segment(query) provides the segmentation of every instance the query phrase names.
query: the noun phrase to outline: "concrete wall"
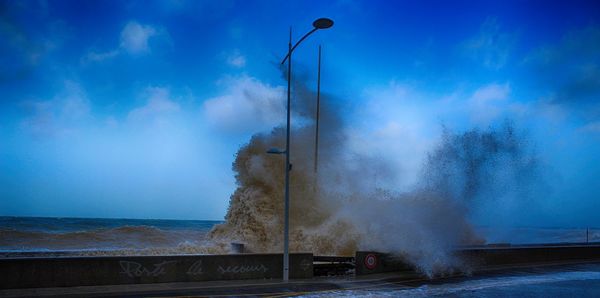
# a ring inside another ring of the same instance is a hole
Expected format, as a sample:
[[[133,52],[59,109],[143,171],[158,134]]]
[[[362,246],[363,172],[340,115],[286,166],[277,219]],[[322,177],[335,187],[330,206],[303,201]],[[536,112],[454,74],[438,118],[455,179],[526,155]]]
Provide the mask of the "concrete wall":
[[[600,245],[596,244],[583,245],[556,245],[536,246],[530,245],[498,247],[485,246],[464,248],[456,250],[456,254],[464,261],[466,265],[474,269],[479,269],[494,266],[506,266],[524,264],[536,264],[576,261],[584,261],[593,260],[600,261]],[[355,260],[356,264],[356,274],[359,275],[387,272],[406,271],[412,271],[412,267],[400,257],[394,257],[393,255],[374,252],[357,252]],[[377,261],[369,269],[366,262],[369,255]]]
[[[600,245],[567,245],[563,246],[537,246],[493,247],[480,247],[464,249],[457,251],[457,254],[463,258],[468,264],[476,268],[490,266],[541,263],[545,263],[573,261],[600,260]]]
[[[20,258],[0,259],[0,288],[4,289],[19,288],[52,287],[95,285],[151,283],[249,279],[282,278],[282,254],[239,254],[233,255],[173,256],[101,257]],[[313,254],[290,254],[290,278],[311,278],[313,274]]]
[[[404,262],[402,258],[388,254],[381,253],[375,252],[369,252],[357,251],[355,257],[355,274],[358,275],[380,273],[386,272],[409,271],[413,270],[411,266]],[[371,265],[367,264],[367,257],[375,262]]]

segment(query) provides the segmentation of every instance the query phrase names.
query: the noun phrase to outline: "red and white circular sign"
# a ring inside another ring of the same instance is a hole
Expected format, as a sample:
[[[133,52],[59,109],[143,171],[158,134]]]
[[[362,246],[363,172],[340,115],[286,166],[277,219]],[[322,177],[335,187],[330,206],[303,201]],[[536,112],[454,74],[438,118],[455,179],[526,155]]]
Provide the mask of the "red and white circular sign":
[[[377,258],[375,254],[369,254],[365,257],[364,262],[364,264],[367,269],[372,270],[376,268],[377,264]]]

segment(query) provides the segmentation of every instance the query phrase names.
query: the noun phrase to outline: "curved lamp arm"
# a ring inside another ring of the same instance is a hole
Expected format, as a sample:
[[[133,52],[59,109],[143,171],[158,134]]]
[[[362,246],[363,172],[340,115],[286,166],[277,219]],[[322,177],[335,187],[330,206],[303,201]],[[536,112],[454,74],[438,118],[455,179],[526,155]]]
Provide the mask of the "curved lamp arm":
[[[297,42],[296,43],[287,54],[282,61],[281,64],[284,64],[287,59],[288,59],[290,55],[298,45],[310,35],[316,31],[320,29],[318,28],[313,28],[312,30],[307,33]]]
[[[313,22],[313,29],[307,33],[289,50],[287,54],[282,61],[281,64],[284,64],[296,47],[311,34],[320,29],[327,29],[333,26],[334,22],[331,19],[327,18],[319,18]],[[291,42],[291,28],[290,30],[290,44]]]

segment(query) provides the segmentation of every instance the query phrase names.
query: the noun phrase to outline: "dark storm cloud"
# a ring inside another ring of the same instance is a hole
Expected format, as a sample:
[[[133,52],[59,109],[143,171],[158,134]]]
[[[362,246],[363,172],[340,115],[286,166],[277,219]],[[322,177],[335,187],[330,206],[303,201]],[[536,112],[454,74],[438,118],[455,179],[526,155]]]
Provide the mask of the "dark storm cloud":
[[[64,24],[61,20],[48,21],[47,8],[42,2],[15,2],[4,1],[0,3],[0,66],[0,84],[26,78],[30,75],[49,51],[57,47],[59,42],[58,33],[64,29]],[[32,27],[33,20],[43,23],[41,26]],[[23,21],[24,17],[27,21]]]
[[[553,102],[559,104],[600,104],[600,26],[590,26],[583,29],[567,33],[557,45],[543,47],[532,54],[527,60],[527,64],[532,67],[534,80],[551,93]]]

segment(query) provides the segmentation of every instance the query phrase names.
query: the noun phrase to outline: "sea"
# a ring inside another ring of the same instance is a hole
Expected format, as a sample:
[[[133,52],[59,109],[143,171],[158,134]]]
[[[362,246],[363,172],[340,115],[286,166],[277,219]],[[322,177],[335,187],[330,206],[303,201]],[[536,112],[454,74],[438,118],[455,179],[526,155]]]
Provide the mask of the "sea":
[[[13,255],[17,253],[34,253],[82,255],[146,255],[203,253],[207,234],[214,225],[221,223],[221,221],[201,220],[119,219],[95,218],[24,217],[23,217],[0,217],[0,257]]]
[[[16,253],[33,253],[37,252],[54,253],[66,253],[80,255],[148,255],[171,254],[199,254],[206,253],[207,235],[211,228],[223,221],[203,220],[124,219],[96,218],[21,217],[0,217],[0,257]],[[540,243],[593,242],[600,241],[600,229],[574,228],[551,228],[529,227],[508,228],[478,227],[478,233],[486,236],[487,244],[525,244]]]

